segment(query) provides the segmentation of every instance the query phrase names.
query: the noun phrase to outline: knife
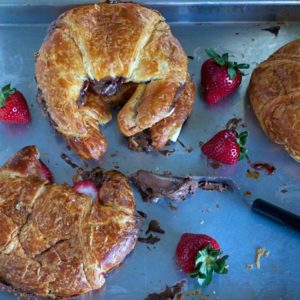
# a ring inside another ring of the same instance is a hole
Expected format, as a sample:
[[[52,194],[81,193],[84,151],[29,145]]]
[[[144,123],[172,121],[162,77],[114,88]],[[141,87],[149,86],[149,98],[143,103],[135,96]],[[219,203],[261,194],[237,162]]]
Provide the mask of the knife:
[[[199,176],[189,176],[183,177],[177,176],[173,176],[169,174],[156,174],[152,172],[143,170],[139,170],[129,176],[129,179],[136,185],[145,201],[156,202],[162,197],[166,197],[173,200],[185,199],[187,195],[192,194],[198,188],[205,190],[217,190],[221,191],[226,190],[237,191],[247,204],[249,205],[249,201],[245,199],[244,195],[237,184],[231,178],[225,177]],[[258,198],[256,199],[250,204],[252,211],[268,218],[282,225],[291,227],[296,230],[300,231],[300,216],[297,215],[280,207]]]

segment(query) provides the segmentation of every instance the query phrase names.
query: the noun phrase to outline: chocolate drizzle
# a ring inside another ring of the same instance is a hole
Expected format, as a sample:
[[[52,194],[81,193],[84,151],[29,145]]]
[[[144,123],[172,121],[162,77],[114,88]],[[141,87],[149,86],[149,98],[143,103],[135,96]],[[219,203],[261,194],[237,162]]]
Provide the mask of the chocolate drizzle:
[[[141,132],[136,134],[133,136],[129,137],[128,142],[128,148],[134,151],[142,151],[149,152],[153,151],[152,142],[152,141],[149,130],[145,130]]]
[[[163,292],[159,293],[153,293],[148,295],[145,299],[146,300],[178,300],[183,299],[183,288],[186,283],[186,280],[183,280],[172,286],[168,286],[167,284],[166,288]]]
[[[124,83],[125,83],[126,79],[122,77],[111,78],[107,77],[108,78],[102,78],[104,79],[98,81],[96,80],[90,80],[90,85],[93,91],[98,94],[101,95],[112,96],[116,94]]]
[[[84,106],[87,100],[86,93],[89,87],[89,81],[87,80],[85,80],[82,87],[80,91],[80,94],[77,100],[77,103],[78,107]]]
[[[276,169],[277,168],[273,165],[269,163],[259,162],[258,162],[251,163],[250,167],[256,170],[259,171],[261,170],[264,171],[266,175],[270,175],[274,174],[274,173]]]

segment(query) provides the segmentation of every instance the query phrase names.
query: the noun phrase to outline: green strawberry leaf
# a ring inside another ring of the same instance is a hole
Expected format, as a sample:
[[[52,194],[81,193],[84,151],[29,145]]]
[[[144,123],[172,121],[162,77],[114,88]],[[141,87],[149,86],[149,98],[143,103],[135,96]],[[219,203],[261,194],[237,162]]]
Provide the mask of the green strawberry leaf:
[[[240,69],[247,69],[251,66],[249,64],[245,64],[244,63],[240,64],[237,64],[237,68]]]
[[[222,56],[222,57],[225,62],[228,62],[229,56],[229,54],[228,53],[224,53]]]
[[[205,51],[210,58],[214,59],[216,63],[222,66],[224,66],[226,62],[225,61],[219,54],[212,49],[211,48],[207,48],[206,50],[205,48]]]
[[[197,278],[198,283],[201,285],[208,285],[212,280],[213,272],[220,274],[224,274],[228,273],[226,262],[228,256],[222,256],[220,250],[213,250],[210,244],[203,249],[198,251],[195,261],[195,267],[194,271],[189,274],[191,278]]]
[[[5,101],[6,101],[8,97],[16,92],[16,89],[15,88],[11,88],[9,83],[3,87],[2,88],[0,92],[0,107],[3,107],[5,105]]]
[[[236,76],[236,72],[235,68],[231,67],[229,67],[228,70],[227,69],[229,75],[232,80],[234,80]]]
[[[237,138],[237,144],[239,145],[240,149],[240,153],[239,160],[241,160],[245,158],[248,158],[248,154],[247,156],[248,151],[245,146],[247,141],[248,136],[248,132],[244,131],[239,134]]]

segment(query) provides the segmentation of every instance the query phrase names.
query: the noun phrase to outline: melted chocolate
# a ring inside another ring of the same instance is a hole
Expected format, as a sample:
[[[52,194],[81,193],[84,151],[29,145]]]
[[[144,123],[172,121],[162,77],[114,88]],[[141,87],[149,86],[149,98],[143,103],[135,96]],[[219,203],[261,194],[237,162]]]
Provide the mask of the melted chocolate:
[[[147,214],[145,212],[137,210],[137,213],[143,218],[147,218]]]
[[[64,153],[62,153],[61,156],[62,159],[69,165],[73,168],[80,168],[79,165],[78,165],[71,160],[71,158]]]
[[[277,26],[273,26],[268,28],[261,29],[264,31],[268,31],[273,34],[277,37],[280,29],[281,28],[278,24]]]
[[[167,284],[166,288],[163,292],[159,293],[155,293],[149,294],[145,300],[179,300],[183,299],[183,288],[186,283],[186,280],[183,280],[172,286],[168,286]]]
[[[260,162],[254,162],[253,164],[252,162],[250,166],[254,169],[258,171],[262,170],[263,171],[264,171],[266,175],[270,175],[274,174],[274,173],[276,169],[277,168],[273,165],[268,163]]]
[[[139,170],[139,171],[131,175],[130,178],[137,187],[141,194],[144,201],[157,202],[161,197],[166,197],[172,200],[185,200],[187,196],[193,194],[198,187],[198,182],[193,181],[192,179],[188,177],[184,178],[168,176],[164,176],[158,175],[148,171],[143,170]]]
[[[260,175],[259,172],[256,171],[252,172],[248,169],[247,168],[246,175],[247,173],[247,177],[254,179],[258,179]]]
[[[144,243],[148,244],[152,244],[152,245],[160,241],[160,238],[157,237],[152,235],[151,233],[148,237],[138,237],[138,241]]]
[[[241,127],[243,128],[247,126],[243,123],[243,122],[241,118],[233,118],[231,119],[226,123],[225,128],[230,130],[234,130],[235,131]]]
[[[101,95],[112,96],[116,94],[118,92],[122,85],[126,80],[125,78],[121,77],[118,77],[114,78],[105,78],[99,81],[95,80],[90,80],[90,85],[93,91],[98,94]]]
[[[149,232],[153,231],[151,232],[161,233],[159,234],[164,234],[165,232],[160,226],[159,222],[156,220],[151,220],[148,226],[148,228],[146,232],[146,236]]]
[[[84,106],[87,100],[86,93],[89,87],[89,81],[87,80],[85,80],[81,89],[80,94],[77,100],[77,103],[78,107]]]
[[[134,151],[144,151],[148,153],[152,151],[153,151],[153,147],[151,145],[152,141],[149,130],[145,130],[133,136],[129,137],[128,142],[128,148]]]

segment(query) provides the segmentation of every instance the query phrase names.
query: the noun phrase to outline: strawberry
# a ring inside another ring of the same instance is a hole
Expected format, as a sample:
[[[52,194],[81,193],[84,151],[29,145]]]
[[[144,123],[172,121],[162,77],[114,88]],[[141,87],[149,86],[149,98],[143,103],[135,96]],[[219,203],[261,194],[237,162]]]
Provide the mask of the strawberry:
[[[49,168],[40,160],[41,174],[41,178],[44,179],[48,180],[51,184],[53,181],[53,176]]]
[[[220,249],[218,242],[211,237],[207,235],[202,234],[184,233],[181,237],[177,245],[175,255],[177,264],[178,264],[184,273],[189,273],[192,278],[197,278],[199,285],[208,285],[211,281],[213,272],[224,274],[228,273],[228,270],[226,264],[227,255],[222,257]]]
[[[227,164],[231,165],[237,163],[237,161],[247,157],[247,149],[243,146],[245,146],[248,134],[247,132],[243,132],[238,135],[234,130],[226,129],[219,132],[215,135],[201,147],[201,151],[209,158],[224,164]]]
[[[22,93],[15,89],[10,87],[10,84],[8,84],[2,88],[0,92],[0,120],[7,123],[18,124],[25,124],[29,123],[31,119],[29,109],[26,101]]]
[[[85,180],[83,181],[79,181],[74,184],[73,189],[75,191],[79,193],[84,194],[90,197],[94,200],[96,200],[98,196],[98,190],[94,181],[89,180]]]
[[[203,63],[201,70],[201,82],[204,88],[204,97],[207,102],[211,104],[216,103],[225,97],[233,93],[240,86],[244,73],[240,70],[249,68],[249,64],[237,64],[236,62],[232,62],[228,61],[228,53],[226,53],[221,56],[212,49],[206,49],[205,51],[210,58]]]

